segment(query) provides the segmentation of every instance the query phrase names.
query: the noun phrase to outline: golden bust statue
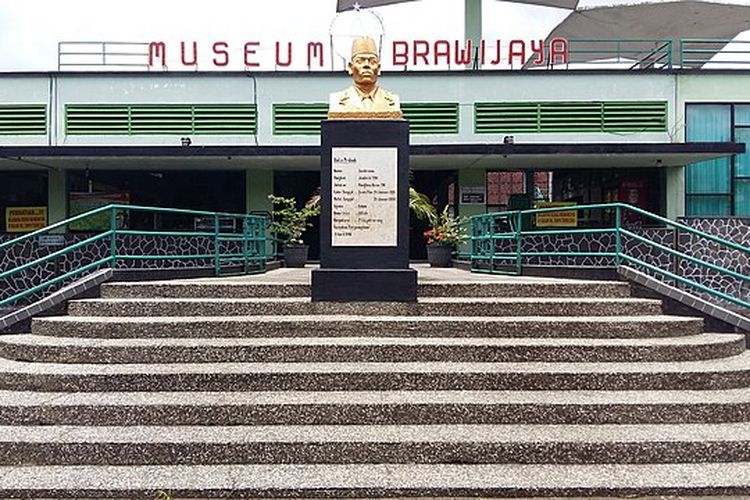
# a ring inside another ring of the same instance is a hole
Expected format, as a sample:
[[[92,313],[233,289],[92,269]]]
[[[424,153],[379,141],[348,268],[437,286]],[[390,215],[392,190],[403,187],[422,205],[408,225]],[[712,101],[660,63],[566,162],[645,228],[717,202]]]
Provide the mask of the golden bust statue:
[[[352,44],[351,59],[348,65],[348,73],[353,77],[353,83],[348,89],[330,94],[328,117],[332,119],[402,119],[402,114],[398,96],[378,86],[377,82],[380,71],[380,64],[377,48],[374,40],[368,37],[361,37],[354,40]]]

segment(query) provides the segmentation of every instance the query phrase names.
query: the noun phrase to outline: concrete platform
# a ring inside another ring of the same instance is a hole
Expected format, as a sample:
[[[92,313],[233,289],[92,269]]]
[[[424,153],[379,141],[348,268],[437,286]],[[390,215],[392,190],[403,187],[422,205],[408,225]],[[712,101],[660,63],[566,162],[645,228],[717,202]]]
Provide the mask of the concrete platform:
[[[625,297],[629,295],[629,286],[626,282],[577,280],[550,278],[479,274],[453,268],[432,268],[426,265],[414,265],[418,278],[418,297],[444,297],[459,296],[492,297]],[[314,265],[303,268],[280,268],[263,274],[231,277],[186,279],[162,281],[115,283],[105,284],[102,288],[102,298],[175,297],[310,297],[311,275]]]

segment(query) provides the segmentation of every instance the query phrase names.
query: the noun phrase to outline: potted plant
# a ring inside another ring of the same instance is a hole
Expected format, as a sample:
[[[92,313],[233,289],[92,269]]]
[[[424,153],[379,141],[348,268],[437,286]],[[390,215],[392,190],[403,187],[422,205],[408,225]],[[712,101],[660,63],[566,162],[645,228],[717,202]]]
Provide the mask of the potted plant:
[[[283,243],[284,262],[286,267],[304,267],[308,257],[309,246],[304,244],[302,237],[303,233],[312,225],[308,220],[320,213],[320,207],[309,202],[299,210],[296,206],[296,199],[289,197],[281,197],[270,195],[268,197],[274,206],[273,215],[272,230]]]
[[[465,222],[465,218],[451,216],[448,211],[448,206],[446,206],[443,211],[432,215],[428,218],[431,228],[424,232],[427,242],[427,251],[428,263],[433,267],[451,267],[451,261],[452,253],[456,247],[464,242],[468,237],[466,231],[462,226]]]

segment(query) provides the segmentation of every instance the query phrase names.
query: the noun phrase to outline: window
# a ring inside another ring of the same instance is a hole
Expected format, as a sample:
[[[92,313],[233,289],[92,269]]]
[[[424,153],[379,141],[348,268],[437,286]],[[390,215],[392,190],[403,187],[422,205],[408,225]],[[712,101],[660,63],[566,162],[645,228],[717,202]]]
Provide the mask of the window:
[[[722,158],[696,163],[688,166],[686,172],[686,215],[691,216],[713,216],[750,215],[750,152],[730,158]],[[686,109],[686,142],[730,142],[746,143],[750,149],[750,105],[718,104],[687,104]]]

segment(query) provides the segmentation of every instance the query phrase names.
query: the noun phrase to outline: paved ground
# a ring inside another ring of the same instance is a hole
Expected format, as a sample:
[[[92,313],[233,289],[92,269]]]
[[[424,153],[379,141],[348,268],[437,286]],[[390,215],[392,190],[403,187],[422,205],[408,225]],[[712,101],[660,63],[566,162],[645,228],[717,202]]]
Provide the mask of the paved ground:
[[[464,283],[496,282],[529,283],[559,283],[582,282],[582,280],[519,276],[494,275],[479,273],[473,273],[465,270],[454,268],[433,268],[426,264],[412,264],[411,267],[417,270],[419,283],[438,283],[443,282]],[[304,268],[280,268],[263,274],[213,278],[205,278],[182,280],[181,281],[201,283],[215,283],[225,281],[231,283],[268,283],[309,284],[311,272],[316,266],[309,265]]]
[[[616,497],[525,497],[505,498],[502,500],[620,500],[624,499],[633,500],[749,500],[749,496],[702,496],[698,497],[694,496],[636,496]],[[428,497],[432,500],[477,500],[477,497]],[[154,500],[181,500],[181,497],[172,497],[166,491],[164,495],[156,496]],[[386,500],[425,500],[425,497],[390,497]],[[375,500],[377,499],[356,498],[352,498],[348,500]],[[238,500],[240,499],[225,498],[225,500]],[[108,499],[111,500],[127,500],[125,499]],[[194,500],[210,500],[208,499],[191,499]],[[297,500],[305,500],[303,497]]]

